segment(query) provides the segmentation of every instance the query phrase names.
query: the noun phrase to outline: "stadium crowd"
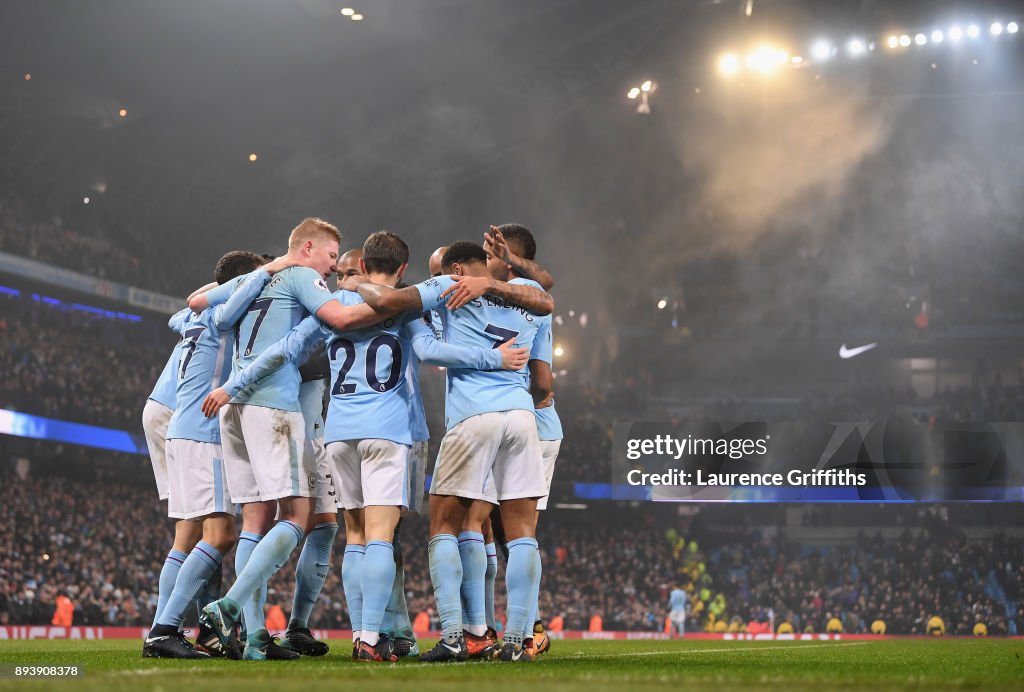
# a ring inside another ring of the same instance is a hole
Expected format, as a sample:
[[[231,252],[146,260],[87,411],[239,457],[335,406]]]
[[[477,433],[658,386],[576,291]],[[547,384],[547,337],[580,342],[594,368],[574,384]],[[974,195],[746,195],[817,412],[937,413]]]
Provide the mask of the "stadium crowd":
[[[551,513],[541,527],[544,542],[541,614],[548,619],[561,615],[565,629],[589,629],[596,614],[605,630],[664,631],[669,584],[679,583],[690,595],[689,630],[744,631],[787,623],[796,631],[824,632],[834,617],[845,632],[869,632],[875,619],[885,621],[887,633],[924,634],[931,616],[941,617],[949,634],[970,634],[981,621],[991,634],[1020,633],[1024,624],[1024,542],[997,535],[985,540],[969,540],[941,513],[916,518],[914,508],[886,507],[891,519],[906,523],[908,529],[898,538],[885,540],[865,529],[854,541],[816,548],[788,539],[783,529],[743,526],[721,530],[719,519],[667,522],[651,513],[624,512],[614,521],[593,521],[593,515]],[[36,478],[9,473],[0,478],[0,491],[9,519],[0,530],[0,624],[49,624],[58,594],[66,592],[74,604],[76,625],[148,626],[157,600],[154,591],[172,528],[151,487],[105,479],[87,481],[47,475]],[[411,615],[426,612],[432,626],[437,626],[426,554],[427,523],[421,520],[402,525],[402,539],[406,564],[406,590]],[[343,536],[339,536],[329,576],[310,624],[317,629],[349,627],[339,573]],[[268,607],[290,611],[295,565],[288,565],[269,584]],[[224,589],[233,581],[232,556],[224,561]],[[501,577],[496,589],[499,620],[505,610]],[[1006,613],[1007,604],[1019,604],[1016,612]]]
[[[940,617],[947,633],[971,635],[977,622],[984,623],[989,634],[1019,633],[1024,611],[1007,612],[1007,604],[1018,604],[1024,579],[1024,544],[999,535],[985,542],[973,542],[954,531],[914,533],[906,531],[896,539],[885,540],[862,531],[853,544],[813,547],[788,540],[782,532],[753,530],[707,552],[691,554],[683,571],[696,593],[694,623],[710,631],[752,631],[771,621],[776,628],[787,622],[792,631],[870,633],[876,620],[884,623],[884,633],[929,634],[929,620]]]
[[[79,272],[95,277],[159,292],[176,293],[181,289],[172,285],[173,276],[166,272],[153,271],[152,267],[162,266],[161,258],[154,256],[144,257],[145,243],[135,247],[132,234],[123,229],[112,231],[104,226],[93,229],[71,228],[51,206],[33,202],[28,198],[8,193],[0,197],[0,251]]]
[[[79,311],[65,310],[21,296],[0,295],[3,312],[0,318],[0,370],[5,374],[0,383],[0,407],[55,418],[134,431],[141,431],[139,400],[144,400],[160,372],[174,339],[169,333],[161,339],[157,337],[158,320],[149,325],[130,324]]]

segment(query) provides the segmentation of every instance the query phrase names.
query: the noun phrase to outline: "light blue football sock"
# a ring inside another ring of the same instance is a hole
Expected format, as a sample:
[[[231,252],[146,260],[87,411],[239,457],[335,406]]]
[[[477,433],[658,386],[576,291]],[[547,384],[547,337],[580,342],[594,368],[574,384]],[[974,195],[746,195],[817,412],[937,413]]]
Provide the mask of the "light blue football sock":
[[[391,593],[395,575],[394,551],[392,543],[385,541],[371,541],[367,544],[363,564],[361,580],[363,599],[362,626],[362,640],[372,646],[377,644],[385,609]]]
[[[461,598],[462,566],[457,537],[451,534],[437,534],[430,539],[428,550],[430,571],[443,637],[447,642],[454,642],[461,636],[463,631]]]
[[[180,628],[188,608],[204,589],[211,576],[220,568],[223,557],[221,553],[208,543],[200,541],[192,550],[182,565],[176,580],[174,588],[158,620],[159,625],[168,625]]]
[[[415,639],[410,620],[406,600],[404,562],[400,537],[401,521],[394,531],[392,544],[394,548],[395,570],[395,576],[390,596],[382,625],[381,632],[395,638]]]
[[[541,568],[537,541],[533,538],[519,538],[508,543],[509,554],[506,574],[508,613],[506,632],[504,638],[505,642],[521,645],[527,622],[533,604],[532,600],[539,587]]]
[[[244,630],[254,632],[261,628],[264,617],[261,597],[265,599],[265,592],[262,590],[241,602]],[[255,547],[262,539],[264,535],[242,530],[236,547],[235,562],[235,572],[237,576],[242,573]],[[249,622],[253,622],[253,630],[249,626]]]
[[[533,636],[533,625],[539,618],[539,606],[540,578],[537,581],[537,588],[533,596],[533,604],[528,617],[526,629],[524,633],[524,638],[529,638]],[[542,573],[542,564],[540,552],[538,548],[538,565],[541,565],[541,575]]]
[[[202,608],[214,601],[219,599],[221,595],[222,577],[222,570],[217,568],[211,576],[197,598],[197,606],[200,613]]]
[[[495,581],[497,573],[498,565],[496,546],[493,542],[485,545],[487,564],[487,568],[485,574],[485,611],[486,623],[489,628],[496,630],[494,600]]]
[[[466,531],[459,534],[458,541],[462,570],[462,578],[460,592],[463,611],[463,626],[466,631],[478,636],[483,636],[486,631],[485,600],[485,579],[487,567],[487,558],[482,533]]]
[[[334,540],[338,530],[338,524],[334,522],[317,524],[307,536],[296,567],[296,580],[293,604],[288,626],[288,630],[308,628],[309,617],[322,589],[329,572],[331,555]]]
[[[346,546],[342,563],[342,579],[346,602],[348,607],[352,631],[357,632],[362,629],[363,596],[362,591],[362,570],[367,546],[360,544],[350,544]]]
[[[152,627],[156,627],[166,604],[170,598],[174,588],[177,576],[184,562],[188,556],[183,552],[172,549],[167,555],[160,573],[158,585],[158,601]]]
[[[226,599],[242,604],[247,634],[251,635],[265,628],[263,611],[256,613],[254,608],[252,614],[245,607],[246,602],[263,593],[269,579],[288,559],[302,537],[304,532],[300,526],[289,520],[280,520],[258,543],[252,551],[242,571],[237,575],[236,580],[225,596]]]

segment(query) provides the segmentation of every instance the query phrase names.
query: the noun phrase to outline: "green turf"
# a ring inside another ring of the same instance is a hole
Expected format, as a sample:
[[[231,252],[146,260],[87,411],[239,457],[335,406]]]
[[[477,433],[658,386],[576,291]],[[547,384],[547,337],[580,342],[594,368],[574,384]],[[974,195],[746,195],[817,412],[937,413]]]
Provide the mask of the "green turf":
[[[770,685],[782,688],[870,688],[874,689],[947,687],[998,689],[1024,689],[1024,640],[969,640],[840,642],[790,642],[656,641],[609,642],[554,641],[553,651],[532,664],[470,663],[433,665],[407,661],[396,664],[357,664],[350,659],[351,643],[336,640],[328,657],[291,662],[175,661],[141,659],[139,641],[9,641],[0,643],[0,664],[84,665],[85,677],[61,682],[0,679],[0,689],[47,689],[57,686],[84,689],[190,692],[199,689],[232,690],[394,690],[424,692],[472,687],[483,692],[513,688],[541,692],[646,689],[676,689],[693,686],[719,689]]]

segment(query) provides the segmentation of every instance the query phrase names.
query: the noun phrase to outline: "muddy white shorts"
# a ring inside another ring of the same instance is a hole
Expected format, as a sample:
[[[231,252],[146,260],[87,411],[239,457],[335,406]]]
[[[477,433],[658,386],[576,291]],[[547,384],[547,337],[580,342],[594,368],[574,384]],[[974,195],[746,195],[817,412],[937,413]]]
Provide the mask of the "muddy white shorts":
[[[305,424],[301,413],[244,404],[232,404],[222,408],[220,416],[221,442],[232,500],[241,504],[293,497],[315,497],[317,484],[317,469],[315,455],[304,453],[305,435]]]

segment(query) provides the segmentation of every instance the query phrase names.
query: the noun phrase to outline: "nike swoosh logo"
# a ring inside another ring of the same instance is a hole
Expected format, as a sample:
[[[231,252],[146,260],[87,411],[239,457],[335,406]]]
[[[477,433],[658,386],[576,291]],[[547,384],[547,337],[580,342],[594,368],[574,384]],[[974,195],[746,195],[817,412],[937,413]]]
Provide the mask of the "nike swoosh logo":
[[[839,356],[843,359],[849,359],[868,351],[878,346],[877,342],[873,342],[865,345],[853,348],[847,348],[844,343],[839,350]]]
[[[451,645],[446,642],[442,642],[446,649],[453,653],[458,654],[460,651],[460,647],[457,645]]]
[[[517,651],[519,652],[514,652],[512,655],[512,661],[514,662],[519,661],[522,655],[522,651]]]
[[[160,636],[158,637],[152,637],[154,638],[147,637],[144,644],[151,644],[168,639],[168,636]]]

